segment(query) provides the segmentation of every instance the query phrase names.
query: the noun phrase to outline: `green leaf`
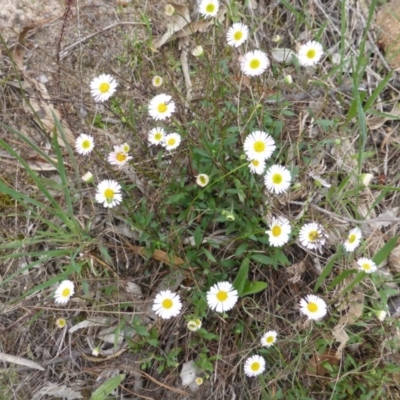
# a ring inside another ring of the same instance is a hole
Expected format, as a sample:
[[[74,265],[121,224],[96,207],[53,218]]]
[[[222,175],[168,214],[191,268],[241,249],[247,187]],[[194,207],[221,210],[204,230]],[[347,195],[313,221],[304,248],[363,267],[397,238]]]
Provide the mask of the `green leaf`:
[[[202,242],[203,238],[203,234],[202,230],[200,226],[197,226],[194,233],[194,239],[196,248],[199,248]]]
[[[366,275],[364,271],[359,271],[354,280],[341,292],[342,297],[345,293],[346,293],[350,291],[360,282],[361,282],[365,275]]]
[[[329,288],[332,290],[333,289],[341,282],[347,278],[347,277],[356,272],[356,270],[354,269],[350,269],[344,271],[340,274],[329,284]]]
[[[269,257],[262,254],[252,254],[251,257],[253,260],[262,264],[269,265],[273,265],[274,263],[274,261]]]
[[[103,400],[115,389],[116,389],[125,378],[125,374],[121,374],[113,377],[104,382],[92,395],[90,399],[91,400]]]
[[[212,262],[216,263],[217,261],[213,255],[206,249],[203,249],[203,251],[208,260],[210,260]]]
[[[235,257],[239,257],[241,255],[246,251],[248,247],[248,243],[244,243],[242,244],[236,249],[235,253]]]
[[[398,235],[396,235],[387,242],[375,255],[372,259],[376,264],[376,265],[380,265],[390,254],[396,245],[398,240]]]
[[[268,285],[266,284],[268,283],[260,281],[256,281],[250,282],[248,281],[245,285],[241,297],[248,295],[258,293],[266,289]]]
[[[321,273],[316,282],[314,288],[314,292],[316,292],[321,285],[325,280],[326,278],[330,273],[336,260],[342,255],[342,248],[340,245],[337,251],[330,259]]]
[[[238,291],[239,296],[241,296],[244,288],[246,284],[248,281],[249,263],[249,259],[245,258],[242,262],[237,275],[233,283],[234,288]]]

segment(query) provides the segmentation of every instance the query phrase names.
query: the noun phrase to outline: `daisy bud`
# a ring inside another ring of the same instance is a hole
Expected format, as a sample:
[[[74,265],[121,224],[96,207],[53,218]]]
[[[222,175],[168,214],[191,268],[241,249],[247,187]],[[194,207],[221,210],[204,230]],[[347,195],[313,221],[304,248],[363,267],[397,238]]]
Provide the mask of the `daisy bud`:
[[[175,13],[175,8],[171,5],[173,4],[167,4],[165,8],[165,15],[170,17],[171,16]]]
[[[201,45],[197,46],[197,47],[193,49],[192,54],[195,57],[200,57],[204,55],[204,51]]]
[[[226,220],[232,222],[235,220],[235,216],[234,216],[233,212],[225,210],[222,210],[221,214],[224,216],[225,216]]]
[[[293,79],[291,75],[286,75],[284,78],[284,82],[289,85],[293,83]]]
[[[387,314],[387,312],[383,310],[375,310],[375,313],[377,317],[380,321],[382,321],[386,318]]]
[[[92,355],[96,357],[99,355],[100,351],[99,347],[95,347],[92,351]]]
[[[94,175],[90,172],[85,173],[82,177],[82,180],[87,183],[92,183],[94,179],[93,176]]]
[[[282,41],[282,37],[279,35],[274,35],[272,39],[273,42],[276,43],[280,43]]]
[[[360,174],[360,180],[362,184],[366,187],[369,186],[370,183],[373,177],[373,174],[370,173]]]

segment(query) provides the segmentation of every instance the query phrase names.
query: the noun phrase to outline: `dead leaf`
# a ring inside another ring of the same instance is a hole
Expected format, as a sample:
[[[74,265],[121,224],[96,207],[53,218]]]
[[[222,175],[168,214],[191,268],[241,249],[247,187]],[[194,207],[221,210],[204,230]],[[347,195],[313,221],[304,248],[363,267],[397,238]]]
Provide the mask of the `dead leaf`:
[[[388,259],[389,261],[389,267],[392,273],[397,274],[399,274],[400,272],[400,245],[399,245],[395,247],[390,254]]]
[[[188,7],[184,5],[180,5],[173,3],[167,3],[174,7],[175,11],[173,15],[169,18],[169,22],[167,26],[167,29],[163,36],[154,43],[153,46],[156,50],[157,49],[164,45],[171,37],[174,33],[180,30],[189,23],[191,22],[190,13]]]
[[[169,27],[170,24],[168,25],[167,30],[163,36],[153,44],[153,48],[156,50],[161,47],[166,43],[175,40],[179,38],[187,37],[197,32],[204,32],[211,26],[215,23],[213,19],[209,19],[205,20],[200,20],[188,23],[183,24],[183,19],[180,21],[183,25],[177,30],[171,33],[171,29],[175,27],[179,26],[179,22]],[[218,22],[222,23],[225,17],[226,10],[225,6],[221,5],[216,18]]]
[[[67,400],[72,400],[84,398],[83,397],[80,392],[78,392],[69,387],[65,385],[58,385],[51,382],[47,382],[45,386],[44,386],[33,396],[32,400],[40,400],[44,396],[49,396],[52,398],[61,398]]]
[[[343,326],[338,326],[338,325],[334,327],[333,331],[333,335],[336,340],[340,343],[339,346],[336,351],[335,355],[338,360],[342,357],[342,352],[346,345],[349,339],[349,337],[345,331]]]
[[[275,48],[271,49],[271,55],[274,60],[275,61],[279,63],[285,63],[287,64],[292,63],[295,54],[291,49],[283,48]]]
[[[344,329],[347,325],[351,325],[355,322],[362,316],[364,304],[364,297],[363,293],[356,293],[351,299],[344,302],[340,305],[339,310],[345,310],[345,314],[340,318],[337,325],[333,329],[333,336],[340,344],[336,352],[336,356],[339,360],[341,358],[343,349],[344,349],[349,338],[347,334]]]
[[[7,362],[15,364],[22,365],[22,366],[43,371],[45,370],[42,366],[28,359],[8,354],[2,353],[0,353],[0,361]]]
[[[307,368],[307,375],[312,376],[325,376],[329,375],[331,371],[325,367],[326,363],[332,366],[339,366],[339,360],[336,356],[336,350],[329,349],[322,354],[315,353],[310,359]]]
[[[400,109],[398,105],[398,103],[396,103],[388,114],[394,118],[376,115],[370,116],[366,119],[369,129],[374,130],[378,129],[384,125],[387,121],[400,119]]]
[[[392,221],[396,219],[398,215],[399,207],[393,207],[380,214],[375,218],[373,222],[369,222],[368,225],[374,230],[378,230],[384,227],[390,226],[393,222]]]
[[[46,133],[50,138],[53,132],[57,132],[53,115],[61,122],[62,118],[60,112],[52,105],[50,96],[45,85],[39,82],[35,79],[24,73],[24,80],[22,83],[22,87],[27,94],[24,98],[24,109]],[[68,143],[73,147],[75,143],[75,138],[71,130],[67,127],[63,126],[64,133]],[[58,132],[57,138],[59,145],[65,147],[66,145]]]
[[[400,68],[400,40],[399,42],[400,34],[400,0],[394,0],[387,3],[380,8],[377,14],[376,20],[376,24],[379,37],[379,42],[384,49],[386,58],[390,66],[395,70]]]

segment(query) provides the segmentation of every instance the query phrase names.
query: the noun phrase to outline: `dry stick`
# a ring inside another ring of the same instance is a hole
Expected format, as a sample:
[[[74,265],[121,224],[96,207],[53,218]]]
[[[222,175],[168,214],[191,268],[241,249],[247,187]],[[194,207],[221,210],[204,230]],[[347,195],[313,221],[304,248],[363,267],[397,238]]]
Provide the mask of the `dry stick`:
[[[68,17],[70,13],[71,10],[72,0],[66,0],[66,5],[63,16],[63,22],[59,39],[57,45],[57,67],[58,65],[57,74],[57,78],[56,87],[58,87],[59,95],[60,97],[61,93],[61,89],[60,85],[61,77],[60,53],[61,49],[61,45],[64,35],[67,24]]]
[[[340,216],[334,213],[324,209],[314,204],[310,203],[308,205],[313,208],[321,212],[329,215],[333,218],[343,223],[348,222],[356,224],[368,224],[376,222],[389,222],[393,223],[400,222],[400,218],[379,218],[379,217],[371,219],[365,220],[358,220],[351,218]],[[289,201],[289,204],[297,205],[299,206],[303,206],[303,207],[307,205],[305,202]]]
[[[125,21],[127,22],[118,22],[110,25],[81,39],[74,43],[66,47],[60,54],[59,60],[60,59],[61,60],[65,58],[72,49],[73,49],[82,43],[86,41],[99,34],[101,34],[108,30],[121,25],[146,25],[143,23]]]

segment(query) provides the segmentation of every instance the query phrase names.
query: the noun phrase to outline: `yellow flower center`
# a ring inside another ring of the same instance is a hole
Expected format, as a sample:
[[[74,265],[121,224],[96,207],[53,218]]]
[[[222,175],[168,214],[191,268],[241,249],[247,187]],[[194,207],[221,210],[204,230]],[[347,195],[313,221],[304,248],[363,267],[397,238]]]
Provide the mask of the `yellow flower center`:
[[[228,293],[225,291],[219,291],[216,296],[218,300],[218,301],[222,302],[226,301],[228,297]]]
[[[106,82],[102,82],[104,83],[101,83],[99,87],[99,91],[102,93],[107,93],[109,91],[110,85],[110,84]]]
[[[243,33],[240,31],[236,31],[238,32],[235,32],[233,37],[235,41],[239,41],[243,36]]]
[[[281,174],[277,173],[272,176],[272,181],[274,184],[278,184],[282,183],[282,181],[283,179]]]
[[[163,300],[162,304],[163,308],[168,309],[170,309],[173,305],[173,301],[170,299],[166,299],[164,300]]]
[[[262,153],[265,149],[265,143],[262,141],[256,141],[254,144],[254,150],[258,153]]]
[[[272,336],[270,336],[266,338],[266,342],[268,343],[272,343],[274,341],[274,337]]]
[[[108,188],[104,191],[104,195],[106,199],[112,199],[114,196],[114,190],[110,189],[112,188]]]
[[[260,161],[258,160],[254,160],[253,159],[252,164],[256,167],[260,165]]]
[[[63,289],[62,294],[61,292],[62,297],[66,297],[70,296],[71,292],[72,291],[68,288],[64,288],[66,289]]]
[[[173,146],[176,142],[175,138],[169,138],[167,143],[169,146]]]
[[[317,312],[318,310],[318,305],[315,303],[312,302],[308,303],[307,307],[308,311],[312,312],[313,313]]]
[[[210,14],[214,12],[215,10],[215,5],[210,3],[210,4],[207,5],[205,9],[207,13],[211,13]]]
[[[250,61],[249,65],[251,69],[258,69],[260,66],[261,65],[260,60],[256,59],[254,59]]]
[[[275,237],[279,237],[281,235],[282,231],[281,227],[276,225],[277,226],[274,226],[271,230],[273,236]]]
[[[205,185],[207,182],[207,178],[204,176],[200,176],[199,179],[201,183]]]
[[[161,79],[160,77],[156,77],[154,81],[154,84],[157,86],[161,85]]]
[[[258,362],[253,362],[251,365],[251,370],[256,372],[257,371],[260,369],[260,363]]]
[[[350,244],[354,242],[356,240],[356,236],[355,234],[351,234],[348,239],[348,241]]]
[[[58,327],[62,328],[63,327],[66,325],[66,320],[64,318],[60,318],[58,319],[57,319],[56,323]]]
[[[88,140],[84,140],[82,143],[82,148],[85,149],[89,149],[91,145],[91,142]]]
[[[121,152],[117,153],[116,157],[117,161],[122,162],[126,160],[127,156],[124,152]]]
[[[366,263],[365,262],[362,266],[362,268],[366,271],[370,270],[371,268],[370,264]]]
[[[308,235],[308,237],[310,241],[314,241],[318,240],[319,236],[319,235],[318,231],[314,230],[316,231],[310,231]]]
[[[163,103],[162,103],[158,105],[157,109],[159,113],[165,113],[167,110],[167,104]]]
[[[312,59],[311,60],[315,58],[316,54],[316,50],[314,49],[309,49],[306,54],[306,56],[308,59]]]

